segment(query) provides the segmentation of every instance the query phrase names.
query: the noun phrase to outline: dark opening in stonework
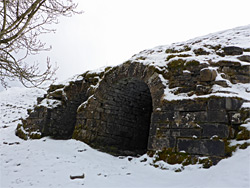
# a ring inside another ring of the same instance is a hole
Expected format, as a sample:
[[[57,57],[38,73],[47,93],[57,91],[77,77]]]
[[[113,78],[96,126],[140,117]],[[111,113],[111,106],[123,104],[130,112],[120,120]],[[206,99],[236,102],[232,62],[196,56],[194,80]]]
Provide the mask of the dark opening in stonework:
[[[106,101],[102,104],[105,111],[104,115],[106,116],[107,122],[106,127],[106,131],[109,135],[108,142],[108,146],[118,149],[118,154],[128,155],[132,155],[143,154],[147,151],[148,138],[151,118],[152,108],[152,99],[150,91],[146,83],[142,81],[135,79],[125,79],[111,86],[108,90],[105,95]]]

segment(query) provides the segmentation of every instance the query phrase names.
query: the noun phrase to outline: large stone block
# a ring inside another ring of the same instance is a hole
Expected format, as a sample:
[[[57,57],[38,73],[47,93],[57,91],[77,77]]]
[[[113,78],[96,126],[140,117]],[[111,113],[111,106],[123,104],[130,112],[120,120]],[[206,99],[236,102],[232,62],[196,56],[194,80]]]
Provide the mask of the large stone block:
[[[228,116],[225,110],[214,110],[212,111],[208,111],[207,114],[208,114],[207,117],[207,121],[210,122],[225,123],[229,123]]]
[[[237,58],[240,60],[246,62],[250,62],[250,55],[243,55]]]
[[[224,142],[217,140],[209,140],[211,139],[203,140],[205,139],[201,140],[197,139],[198,140],[190,139],[178,139],[177,142],[177,150],[179,151],[183,151],[183,150],[190,154],[204,155],[215,156],[224,156],[225,154],[225,146]]]
[[[242,104],[243,104],[243,100],[242,99],[232,98],[226,98],[226,110],[239,110]]]
[[[194,138],[195,137],[200,138],[201,136],[201,129],[195,128],[197,129],[171,129],[171,136],[176,137]]]
[[[216,135],[217,136],[220,138],[227,138],[229,135],[229,130],[228,125],[224,124],[200,124],[200,126],[202,129],[202,138],[210,138]]]
[[[243,49],[239,47],[235,46],[230,46],[226,47],[223,49],[226,56],[227,55],[239,55],[243,54]]]
[[[200,73],[200,81],[205,82],[207,82],[214,81],[217,75],[217,74],[216,70],[207,68],[205,68],[201,70]]]
[[[202,100],[196,99],[198,100],[184,100],[176,102],[176,104],[174,106],[174,110],[178,111],[193,112],[201,111],[205,111],[207,107],[207,101],[203,100]]]
[[[208,110],[220,110],[218,109],[222,110],[224,109],[227,110],[238,110],[241,106],[243,102],[243,100],[238,98],[218,97],[214,98],[209,99],[208,104]]]
[[[174,137],[158,138],[155,136],[150,136],[148,142],[148,150],[155,150],[153,151],[162,150],[168,148],[173,148],[175,147],[176,139]]]

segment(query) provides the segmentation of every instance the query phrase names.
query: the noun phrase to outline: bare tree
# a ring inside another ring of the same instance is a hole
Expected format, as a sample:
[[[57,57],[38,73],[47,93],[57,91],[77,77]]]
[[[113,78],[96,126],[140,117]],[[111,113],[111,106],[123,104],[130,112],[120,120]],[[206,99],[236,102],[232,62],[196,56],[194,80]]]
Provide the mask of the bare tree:
[[[47,69],[43,72],[40,71],[39,64],[35,63],[29,63],[25,62],[26,57],[39,53],[40,51],[49,50],[44,43],[39,40],[39,35],[55,31],[54,29],[51,29],[49,25],[58,23],[58,17],[62,15],[65,16],[70,16],[75,13],[81,13],[75,11],[77,6],[78,5],[71,0],[1,0],[0,3],[0,82],[5,88],[7,85],[7,79],[18,79],[25,87],[38,87],[46,81],[53,80],[56,68],[53,68],[48,57],[47,62]]]

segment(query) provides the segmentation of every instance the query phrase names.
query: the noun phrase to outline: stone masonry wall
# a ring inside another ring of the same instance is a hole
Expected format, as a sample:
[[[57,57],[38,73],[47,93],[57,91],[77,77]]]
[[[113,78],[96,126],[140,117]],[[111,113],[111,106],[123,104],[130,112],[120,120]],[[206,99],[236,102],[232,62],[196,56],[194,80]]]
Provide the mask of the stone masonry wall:
[[[217,160],[231,155],[228,149],[228,140],[239,138],[239,134],[244,133],[243,139],[249,139],[249,131],[242,129],[241,125],[249,120],[249,108],[241,106],[247,100],[240,97],[227,95],[226,90],[218,94],[214,91],[214,86],[224,89],[229,88],[231,83],[249,83],[249,65],[223,60],[215,62],[201,63],[196,60],[185,59],[189,55],[183,54],[192,49],[185,47],[183,51],[166,50],[165,54],[173,53],[167,57],[168,64],[164,67],[143,63],[146,58],[138,57],[115,67],[109,67],[98,73],[85,72],[80,78],[65,85],[52,85],[45,96],[37,100],[38,104],[22,124],[18,125],[16,133],[19,137],[26,139],[31,138],[39,138],[46,136],[63,139],[71,138],[83,141],[91,146],[116,155],[133,155],[142,154],[148,151],[169,150],[175,153],[186,153],[193,156],[210,156]],[[222,57],[234,52],[241,53],[237,47],[219,50]],[[184,99],[167,99],[166,90],[170,91],[171,95],[180,96],[185,95]],[[196,54],[208,54],[201,50],[197,50]]]

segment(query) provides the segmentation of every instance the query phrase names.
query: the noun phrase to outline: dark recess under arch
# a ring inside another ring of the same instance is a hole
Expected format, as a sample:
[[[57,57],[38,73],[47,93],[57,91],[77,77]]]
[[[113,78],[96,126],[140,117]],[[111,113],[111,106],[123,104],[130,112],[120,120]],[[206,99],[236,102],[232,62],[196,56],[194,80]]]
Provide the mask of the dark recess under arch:
[[[147,149],[152,109],[152,97],[149,88],[146,83],[138,79],[132,78],[126,78],[110,85],[108,89],[101,92],[100,97],[96,97],[102,111],[103,112],[98,112],[98,108],[93,111],[93,115],[97,112],[101,114],[99,118],[93,117],[93,119],[86,118],[84,122],[86,122],[84,127],[90,134],[91,140],[86,140],[89,144],[102,150],[117,155],[137,155],[146,153]],[[91,127],[94,125],[93,130]]]

